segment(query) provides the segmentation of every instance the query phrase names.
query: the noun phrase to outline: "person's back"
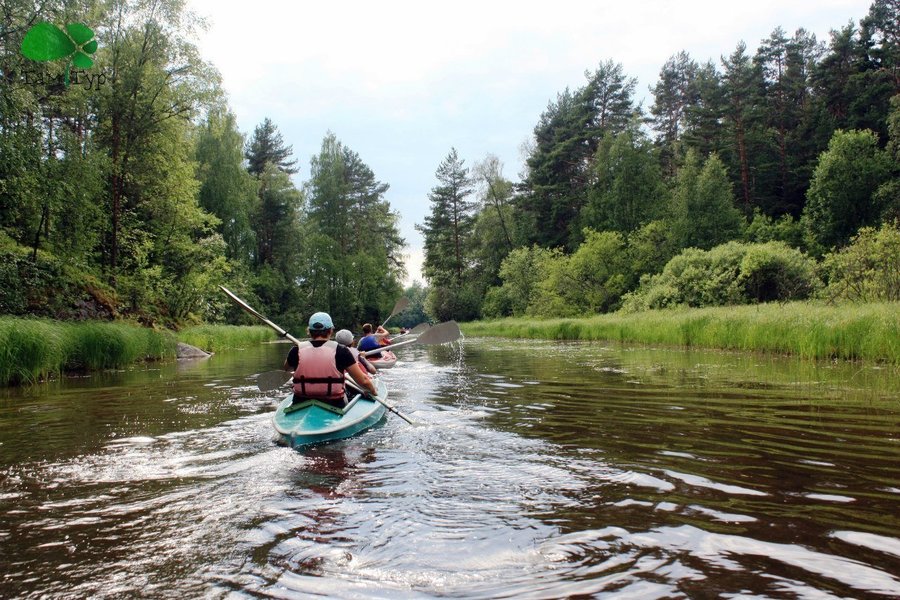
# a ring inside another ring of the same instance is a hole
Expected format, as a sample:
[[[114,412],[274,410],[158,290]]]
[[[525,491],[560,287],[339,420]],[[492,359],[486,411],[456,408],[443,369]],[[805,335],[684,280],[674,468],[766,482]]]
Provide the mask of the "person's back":
[[[342,408],[346,405],[345,398],[344,373],[348,372],[356,382],[373,394],[377,394],[377,389],[359,365],[356,359],[347,347],[329,339],[334,328],[330,316],[326,313],[316,313],[311,317],[308,331],[311,339],[296,346],[290,351],[284,365],[285,368],[293,371],[293,405],[298,405],[308,400],[317,400]]]
[[[367,323],[363,327],[363,332],[364,336],[360,340],[357,345],[360,352],[365,352],[378,349],[382,346],[376,337],[372,332],[373,330],[372,325]],[[380,352],[371,355],[371,358],[378,358],[382,357]]]

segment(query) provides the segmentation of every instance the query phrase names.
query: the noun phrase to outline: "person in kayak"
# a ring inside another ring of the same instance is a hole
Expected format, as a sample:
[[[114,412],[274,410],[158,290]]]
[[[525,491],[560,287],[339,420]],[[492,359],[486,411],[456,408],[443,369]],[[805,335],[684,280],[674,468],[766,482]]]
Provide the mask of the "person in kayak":
[[[363,356],[360,353],[359,349],[353,346],[353,333],[346,329],[342,329],[336,333],[334,337],[335,341],[348,347],[351,352],[356,358],[361,367],[369,373],[374,375],[377,371],[376,368]]]
[[[363,324],[363,336],[358,343],[358,348],[360,352],[365,352],[378,349],[382,346],[376,335],[373,334],[373,327],[370,323]],[[379,352],[371,355],[371,358],[378,359],[383,355]]]
[[[294,395],[292,404],[296,404],[309,400],[317,400],[342,409],[346,405],[344,373],[348,373],[356,383],[373,396],[377,396],[377,388],[347,347],[330,339],[334,329],[331,318],[327,313],[317,312],[310,317],[308,331],[311,340],[303,342],[291,349],[284,363],[284,370],[293,371],[293,387]]]

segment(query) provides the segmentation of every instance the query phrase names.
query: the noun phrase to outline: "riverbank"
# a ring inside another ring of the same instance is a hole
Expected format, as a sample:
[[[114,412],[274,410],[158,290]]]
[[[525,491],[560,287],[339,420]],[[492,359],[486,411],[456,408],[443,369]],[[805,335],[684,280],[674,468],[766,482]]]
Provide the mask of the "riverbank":
[[[89,371],[124,367],[137,361],[175,358],[178,341],[193,345],[209,352],[219,352],[273,339],[274,333],[262,326],[246,327],[205,325],[184,330],[178,333],[156,330],[125,322],[72,322],[6,317],[0,317],[0,386],[33,383],[66,372]]]
[[[512,318],[467,323],[460,326],[466,335],[477,336],[568,340],[604,340],[686,347],[729,349],[793,355],[811,359],[861,359],[900,364],[900,303],[880,303],[830,306],[811,302],[786,303],[690,309],[658,310],[627,314],[614,313],[578,319],[547,319]]]

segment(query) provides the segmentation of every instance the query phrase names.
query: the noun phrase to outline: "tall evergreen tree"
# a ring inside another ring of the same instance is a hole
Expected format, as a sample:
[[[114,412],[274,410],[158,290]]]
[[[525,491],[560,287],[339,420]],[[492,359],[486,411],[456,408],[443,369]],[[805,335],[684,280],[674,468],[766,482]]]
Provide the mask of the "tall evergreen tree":
[[[758,72],[746,51],[746,43],[740,42],[733,53],[727,58],[721,58],[724,70],[722,80],[726,103],[724,115],[728,133],[726,147],[733,166],[738,175],[738,183],[739,197],[744,211],[749,214],[752,210],[754,203],[754,181],[755,173],[751,175],[753,156],[753,139],[759,116],[757,101]]]
[[[660,158],[664,173],[668,176],[674,175],[681,152],[680,147],[681,136],[686,128],[687,111],[689,106],[696,105],[699,100],[699,91],[695,82],[698,74],[698,66],[684,50],[666,60],[660,72],[659,80],[653,88],[654,102],[650,109],[653,127],[658,133],[657,143],[661,149]]]
[[[246,149],[245,156],[248,162],[248,171],[256,177],[260,177],[264,171],[267,164],[271,164],[281,171],[289,175],[296,174],[299,170],[296,160],[289,160],[293,151],[291,146],[285,146],[281,133],[270,119],[266,117],[263,122],[256,127]]]
[[[476,204],[468,198],[473,189],[468,170],[464,165],[464,160],[459,158],[456,149],[452,148],[448,155],[441,163],[436,172],[438,183],[430,192],[431,212],[425,219],[424,224],[415,226],[424,236],[425,256],[423,266],[423,273],[432,286],[458,286],[462,284],[470,263],[469,251]]]

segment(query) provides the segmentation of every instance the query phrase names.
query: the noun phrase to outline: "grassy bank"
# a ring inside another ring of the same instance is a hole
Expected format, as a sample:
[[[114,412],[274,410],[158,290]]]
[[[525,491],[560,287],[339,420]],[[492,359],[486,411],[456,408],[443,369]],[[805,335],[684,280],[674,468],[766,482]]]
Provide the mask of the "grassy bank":
[[[159,331],[123,322],[69,322],[8,317],[0,317],[0,385],[36,382],[66,371],[86,371],[121,367],[140,361],[175,357],[177,342],[181,341],[211,351],[221,351],[259,343],[275,337],[266,327],[205,326],[192,328],[177,334],[167,331]]]
[[[177,336],[179,341],[189,344],[210,352],[220,352],[228,350],[238,349],[276,339],[276,335],[272,329],[264,326],[203,325],[182,330]]]
[[[463,324],[462,329],[466,335],[569,340],[607,340],[678,346],[744,350],[796,355],[814,359],[865,359],[900,364],[900,303],[883,303],[831,306],[806,302],[780,304],[649,311],[630,314],[607,314],[578,319],[537,320],[526,318],[512,318]]]

